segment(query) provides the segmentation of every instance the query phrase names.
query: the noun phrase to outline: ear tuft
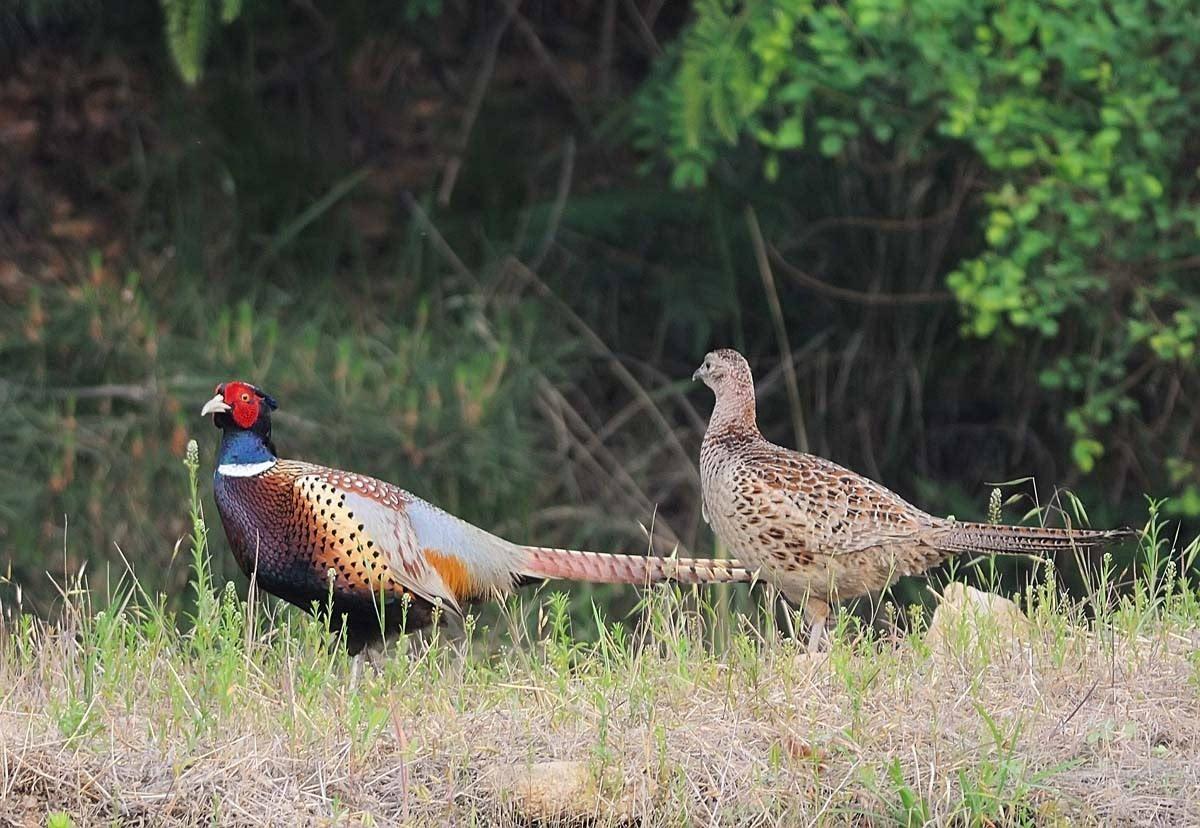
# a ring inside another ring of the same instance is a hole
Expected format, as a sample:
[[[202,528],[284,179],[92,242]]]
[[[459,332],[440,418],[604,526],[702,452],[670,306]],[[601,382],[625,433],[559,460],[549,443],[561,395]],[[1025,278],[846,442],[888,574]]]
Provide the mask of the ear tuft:
[[[274,410],[278,408],[278,404],[276,400],[272,397],[266,394],[262,394],[262,399],[266,404],[270,410]]]

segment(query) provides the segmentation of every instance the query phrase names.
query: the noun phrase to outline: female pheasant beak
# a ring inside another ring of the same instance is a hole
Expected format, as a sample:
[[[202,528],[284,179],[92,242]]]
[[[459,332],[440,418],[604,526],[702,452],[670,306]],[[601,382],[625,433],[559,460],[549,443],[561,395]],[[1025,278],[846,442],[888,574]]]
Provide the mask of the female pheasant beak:
[[[708,378],[709,374],[709,366],[707,360],[692,374],[692,381],[704,380]]]
[[[224,400],[223,393],[218,392],[215,396],[205,403],[201,411],[201,416],[214,415],[220,413],[226,413],[231,410],[231,406]]]

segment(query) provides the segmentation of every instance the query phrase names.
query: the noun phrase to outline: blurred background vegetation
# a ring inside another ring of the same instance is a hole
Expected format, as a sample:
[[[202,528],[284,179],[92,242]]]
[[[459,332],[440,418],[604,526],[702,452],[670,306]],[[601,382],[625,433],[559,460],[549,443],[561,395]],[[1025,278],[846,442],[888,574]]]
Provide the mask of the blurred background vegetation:
[[[147,587],[184,602],[187,565],[173,550],[187,530],[181,453],[195,435],[211,460],[217,433],[196,415],[217,382],[238,376],[258,383],[280,399],[275,438],[283,454],[375,474],[516,540],[643,552],[651,525],[656,551],[714,552],[700,517],[696,458],[711,398],[688,377],[710,347],[742,348],[756,368],[763,432],[869,474],[936,513],[984,518],[992,481],[1012,481],[1008,521],[1070,486],[1098,525],[1141,524],[1148,496],[1163,497],[1188,538],[1198,529],[1200,274],[1200,34],[1193,5],[1123,0],[883,0],[666,3],[660,0],[318,2],[314,0],[10,0],[0,10],[0,557],[6,564],[0,599],[49,613],[56,599],[51,580],[87,566],[94,584],[121,574],[128,558]],[[1037,574],[1027,560],[1000,561],[1009,588]],[[599,588],[588,593],[622,612],[633,596]],[[236,570],[216,538],[217,566],[231,578]],[[901,583],[897,598],[921,599],[920,583]]]

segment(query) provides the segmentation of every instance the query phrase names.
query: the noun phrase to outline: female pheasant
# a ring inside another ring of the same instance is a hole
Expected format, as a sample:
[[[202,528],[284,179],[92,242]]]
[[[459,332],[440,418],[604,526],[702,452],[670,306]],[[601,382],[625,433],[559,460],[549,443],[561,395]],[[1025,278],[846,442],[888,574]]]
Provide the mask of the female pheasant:
[[[241,569],[267,591],[310,612],[331,603],[330,624],[335,631],[345,630],[345,644],[352,655],[398,630],[415,630],[430,624],[435,606],[460,616],[464,604],[534,579],[562,578],[607,583],[641,583],[666,580],[691,583],[751,581],[752,575],[736,562],[616,555],[517,545],[478,528],[393,485],[370,477],[278,457],[271,436],[271,413],[277,402],[250,383],[235,381],[220,385],[202,410],[223,431],[214,481],[216,503],[232,551]]]
[[[760,567],[763,577],[775,583],[789,601],[802,605],[810,628],[809,649],[814,652],[820,644],[831,603],[881,590],[903,575],[919,574],[960,552],[1004,552],[1049,553],[1076,548],[1093,548],[1133,536],[1128,530],[1092,531],[966,523],[935,517],[910,504],[884,486],[820,457],[783,448],[764,439],[757,426],[753,378],[747,361],[732,349],[711,351],[694,374],[715,392],[716,402],[701,447],[702,510],[705,518],[723,544],[749,567]]]

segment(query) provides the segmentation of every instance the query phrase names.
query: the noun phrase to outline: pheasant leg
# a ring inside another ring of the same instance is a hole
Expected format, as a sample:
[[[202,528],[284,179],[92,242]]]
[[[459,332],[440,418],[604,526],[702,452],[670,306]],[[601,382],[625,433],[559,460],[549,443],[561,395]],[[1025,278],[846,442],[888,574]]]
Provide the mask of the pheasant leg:
[[[826,624],[830,610],[830,604],[818,598],[809,597],[806,603],[804,613],[806,622],[809,628],[808,653],[818,653],[826,637]]]

